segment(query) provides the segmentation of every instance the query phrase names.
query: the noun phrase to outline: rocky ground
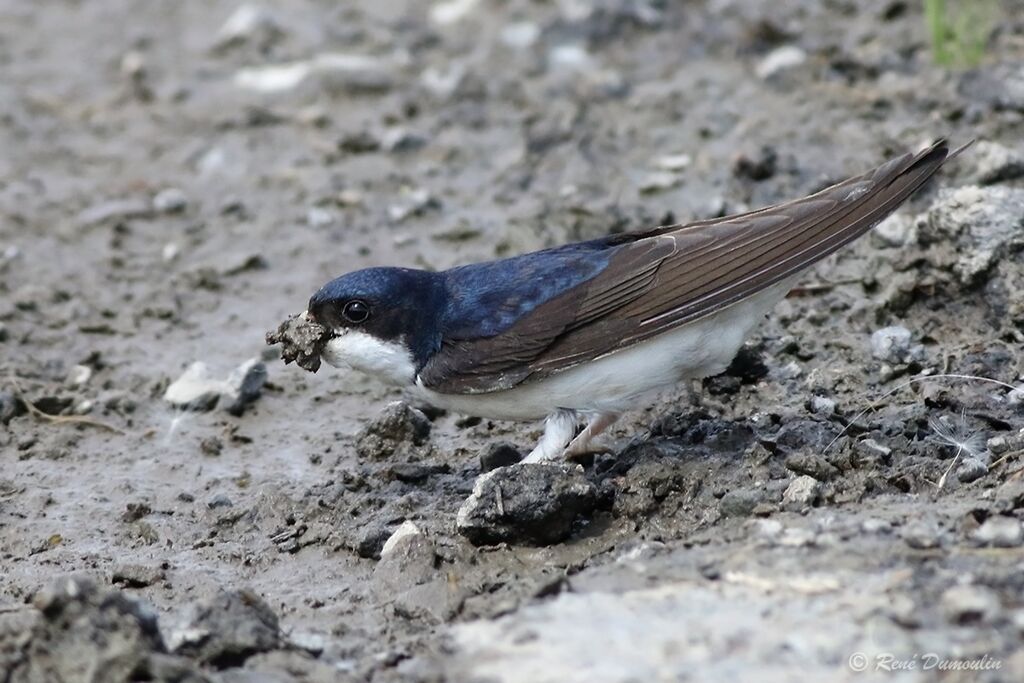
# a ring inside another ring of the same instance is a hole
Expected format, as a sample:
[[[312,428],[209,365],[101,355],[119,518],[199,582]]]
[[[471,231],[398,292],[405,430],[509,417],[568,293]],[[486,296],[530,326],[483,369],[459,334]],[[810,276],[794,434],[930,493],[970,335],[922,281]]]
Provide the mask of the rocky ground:
[[[445,681],[1024,680],[1024,469],[1024,143],[1024,17],[1010,0],[998,7],[982,67],[939,67],[932,59],[919,3],[896,0],[760,3],[743,0],[378,1],[269,3],[132,1],[27,3],[0,1],[0,608],[0,681]],[[608,436],[614,455],[598,455],[578,468],[514,465],[540,429],[436,413],[357,375],[284,367],[262,338],[332,276],[374,263],[440,268],[618,231],[738,211],[807,193],[941,136],[978,142],[915,199],[870,235],[814,269],[763,325],[730,371],[629,414]]]

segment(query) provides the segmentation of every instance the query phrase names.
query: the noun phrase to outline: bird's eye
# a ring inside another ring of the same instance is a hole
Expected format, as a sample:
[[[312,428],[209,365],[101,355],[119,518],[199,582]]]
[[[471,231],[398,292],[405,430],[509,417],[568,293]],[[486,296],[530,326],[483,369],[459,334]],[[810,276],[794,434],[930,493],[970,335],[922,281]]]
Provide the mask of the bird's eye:
[[[343,317],[349,322],[355,324],[360,324],[366,321],[370,315],[370,308],[366,303],[360,300],[353,300],[346,303],[342,310]]]

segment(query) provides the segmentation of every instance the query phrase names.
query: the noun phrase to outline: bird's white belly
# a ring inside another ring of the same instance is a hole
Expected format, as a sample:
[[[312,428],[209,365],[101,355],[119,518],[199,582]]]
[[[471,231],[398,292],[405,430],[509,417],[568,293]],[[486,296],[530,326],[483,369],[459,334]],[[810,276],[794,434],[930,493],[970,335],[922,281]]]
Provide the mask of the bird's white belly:
[[[599,413],[620,413],[634,406],[636,399],[650,392],[676,384],[682,379],[707,377],[725,371],[749,334],[771,308],[784,297],[793,284],[792,280],[776,285],[705,318],[687,324],[647,341],[563,371],[541,380],[526,383],[505,391],[466,395],[442,394],[418,385],[415,390],[423,399],[435,405],[461,413],[496,419],[533,420],[542,418],[560,409]]]

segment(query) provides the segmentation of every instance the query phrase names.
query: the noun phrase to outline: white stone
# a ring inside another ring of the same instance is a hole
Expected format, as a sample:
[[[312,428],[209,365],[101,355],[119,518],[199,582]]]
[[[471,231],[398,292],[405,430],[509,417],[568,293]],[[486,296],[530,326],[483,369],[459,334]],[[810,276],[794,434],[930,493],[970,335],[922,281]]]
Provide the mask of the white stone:
[[[756,66],[755,71],[759,78],[766,80],[784,71],[802,65],[807,59],[807,53],[802,49],[793,45],[785,45],[777,48],[766,55]]]
[[[537,24],[530,22],[518,22],[507,25],[503,28],[500,35],[502,42],[509,47],[520,49],[524,49],[533,46],[540,36],[541,30]]]
[[[406,519],[385,542],[381,551],[381,558],[385,558],[393,552],[404,539],[422,535],[421,531],[416,524]]]
[[[449,1],[437,3],[430,11],[430,17],[433,22],[442,26],[453,24],[460,21],[470,14],[479,4],[479,0],[447,0]]]

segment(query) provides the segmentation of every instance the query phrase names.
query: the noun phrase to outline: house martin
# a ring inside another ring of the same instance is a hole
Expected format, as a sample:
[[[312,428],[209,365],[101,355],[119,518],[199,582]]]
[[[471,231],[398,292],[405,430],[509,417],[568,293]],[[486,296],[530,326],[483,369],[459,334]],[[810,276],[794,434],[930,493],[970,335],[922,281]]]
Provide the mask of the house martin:
[[[525,461],[537,462],[586,453],[593,438],[648,395],[686,379],[710,377],[725,370],[751,331],[786,294],[806,269],[871,229],[917,191],[952,155],[944,139],[915,154],[907,154],[807,197],[742,214],[625,233],[439,272],[387,267],[371,268],[343,275],[321,287],[309,300],[306,319],[325,330],[319,354],[331,366],[353,368],[409,390],[430,404],[464,414],[506,420],[546,420],[544,435]]]

